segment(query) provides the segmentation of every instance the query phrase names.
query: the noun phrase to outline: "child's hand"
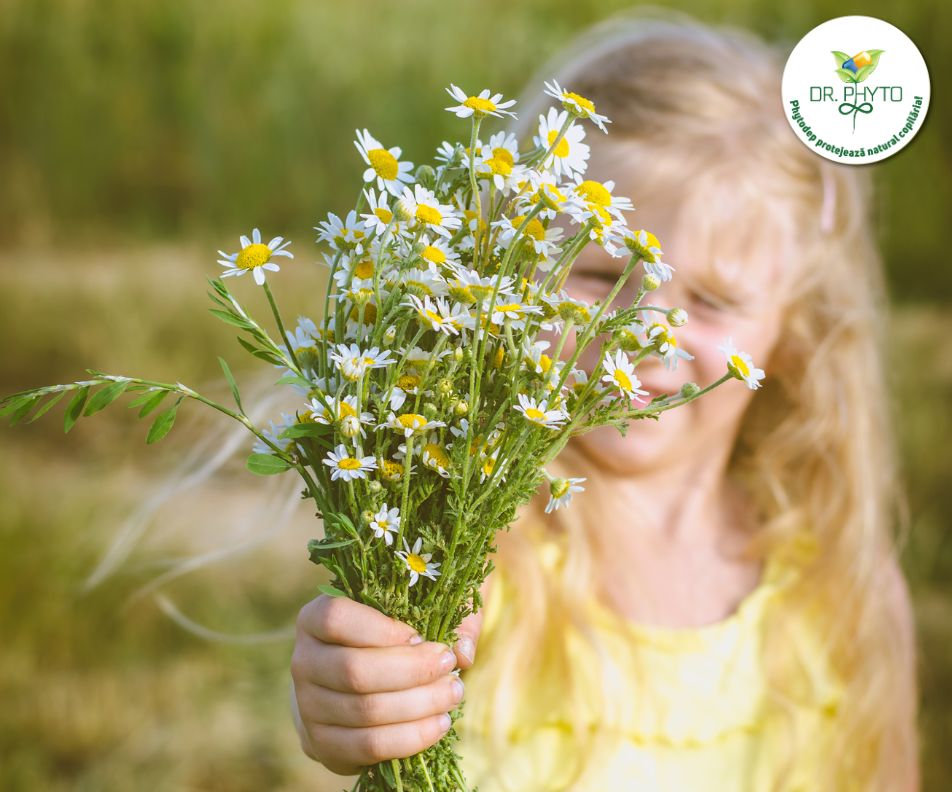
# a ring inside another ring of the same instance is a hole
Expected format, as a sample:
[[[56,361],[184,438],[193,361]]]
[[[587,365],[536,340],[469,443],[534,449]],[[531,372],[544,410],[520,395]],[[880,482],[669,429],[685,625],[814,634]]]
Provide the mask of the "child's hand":
[[[450,726],[449,713],[463,697],[463,686],[456,674],[450,673],[455,667],[468,668],[472,663],[472,652],[465,656],[467,639],[474,648],[484,612],[475,613],[461,623],[455,655],[446,644],[422,641],[413,628],[349,598],[320,595],[302,608],[297,621],[297,635],[291,665],[298,728],[304,753],[340,775],[356,775],[362,767],[386,760],[411,756],[436,743]]]

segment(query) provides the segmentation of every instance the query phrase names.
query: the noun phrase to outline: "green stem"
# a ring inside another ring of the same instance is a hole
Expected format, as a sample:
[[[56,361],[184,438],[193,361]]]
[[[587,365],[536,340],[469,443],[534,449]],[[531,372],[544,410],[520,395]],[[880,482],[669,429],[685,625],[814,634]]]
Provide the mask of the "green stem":
[[[298,374],[303,374],[294,352],[290,337],[287,333],[285,329],[278,309],[267,281],[264,282],[263,287],[273,314],[282,339],[286,345],[290,357]]]

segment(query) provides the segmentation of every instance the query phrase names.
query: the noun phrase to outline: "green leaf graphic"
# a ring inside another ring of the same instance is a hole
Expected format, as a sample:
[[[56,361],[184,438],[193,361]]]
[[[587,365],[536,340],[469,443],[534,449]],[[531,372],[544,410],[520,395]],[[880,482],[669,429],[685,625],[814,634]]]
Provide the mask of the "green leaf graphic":
[[[836,64],[837,68],[841,67],[844,62],[848,60],[850,56],[843,52],[839,51],[832,51],[832,53],[836,59]]]

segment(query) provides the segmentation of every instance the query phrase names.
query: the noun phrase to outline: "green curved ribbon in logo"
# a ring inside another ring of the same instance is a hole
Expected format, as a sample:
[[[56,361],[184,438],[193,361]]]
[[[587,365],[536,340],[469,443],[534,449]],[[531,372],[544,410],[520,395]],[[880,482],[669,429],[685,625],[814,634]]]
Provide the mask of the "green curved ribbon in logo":
[[[837,107],[841,115],[845,115],[852,112],[853,116],[853,131],[855,131],[856,114],[859,112],[865,114],[872,113],[873,107],[871,102],[864,102],[858,105],[845,101]]]

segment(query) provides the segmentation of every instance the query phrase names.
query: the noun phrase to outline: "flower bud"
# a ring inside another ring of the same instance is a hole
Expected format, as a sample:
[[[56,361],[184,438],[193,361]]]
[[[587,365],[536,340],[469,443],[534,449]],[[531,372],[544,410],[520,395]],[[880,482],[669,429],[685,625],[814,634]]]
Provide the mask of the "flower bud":
[[[681,396],[685,398],[691,398],[697,395],[700,391],[700,387],[694,382],[687,382],[682,385],[680,391]]]
[[[346,415],[341,421],[340,429],[342,434],[346,437],[351,438],[357,437],[360,433],[361,428],[359,419],[353,415]]]
[[[652,291],[658,288],[661,284],[661,280],[654,274],[649,273],[644,276],[642,283],[642,287],[647,291]]]
[[[463,400],[458,400],[454,405],[453,409],[455,414],[459,417],[465,416],[468,412],[469,408],[467,402]]]
[[[454,360],[458,363],[460,363],[464,360],[465,356],[464,350],[460,347],[455,347],[453,351]]]
[[[453,392],[453,383],[451,379],[447,378],[441,378],[437,385],[438,392],[443,396],[450,396]]]
[[[428,189],[432,190],[434,188],[436,181],[436,175],[435,170],[430,166],[422,163],[416,170],[414,175],[417,182]]]
[[[383,488],[380,482],[376,480],[371,480],[368,484],[368,490],[373,494],[377,494],[381,492]]]
[[[362,511],[362,518],[364,522],[369,523],[373,521],[375,517],[375,515],[373,511],[369,509]]]
[[[676,307],[669,310],[666,315],[668,323],[673,327],[679,327],[685,325],[688,320],[688,313],[682,308]]]
[[[385,330],[383,338],[385,343],[389,345],[393,343],[396,337],[397,329],[395,325],[391,325]]]

